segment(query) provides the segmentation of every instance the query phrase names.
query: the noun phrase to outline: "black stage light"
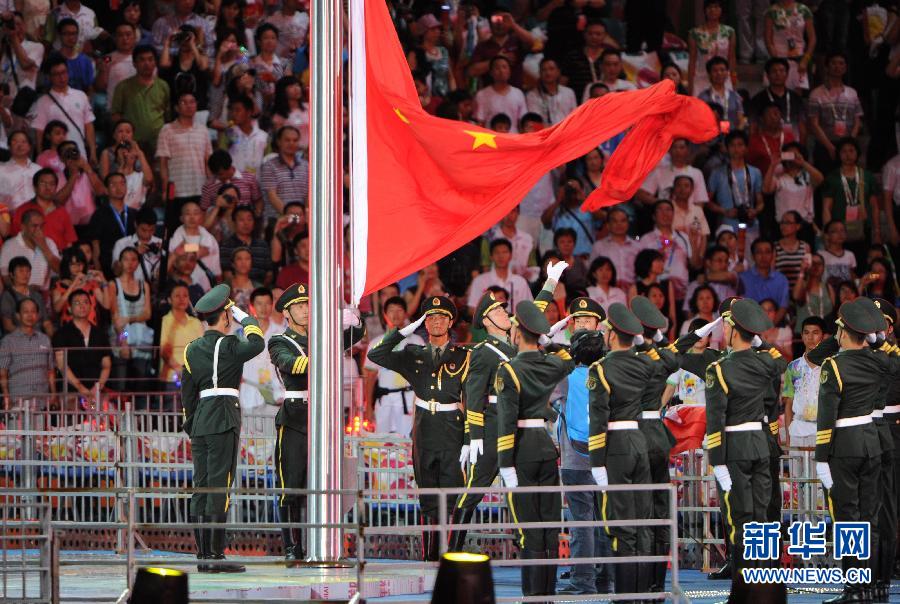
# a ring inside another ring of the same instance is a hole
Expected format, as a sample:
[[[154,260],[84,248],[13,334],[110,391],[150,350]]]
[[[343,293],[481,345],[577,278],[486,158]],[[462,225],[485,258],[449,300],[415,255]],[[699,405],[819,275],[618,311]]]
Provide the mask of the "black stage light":
[[[448,552],[442,556],[434,586],[431,604],[494,604],[495,598],[490,559],[487,555],[461,552]]]
[[[187,604],[189,600],[188,575],[184,572],[172,569],[156,567],[140,567],[138,569],[129,604]]]

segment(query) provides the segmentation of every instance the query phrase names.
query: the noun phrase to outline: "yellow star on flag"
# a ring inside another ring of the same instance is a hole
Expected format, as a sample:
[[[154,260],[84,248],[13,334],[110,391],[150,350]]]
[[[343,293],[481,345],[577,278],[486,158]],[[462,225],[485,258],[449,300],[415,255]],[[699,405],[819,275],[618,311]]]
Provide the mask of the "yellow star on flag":
[[[399,108],[394,108],[393,110],[400,120],[407,124],[410,124],[410,122],[406,117],[400,110]]]
[[[495,140],[496,136],[495,134],[465,130],[464,132],[473,137],[473,141],[472,150],[476,149],[482,146],[488,146],[497,150],[497,144]]]

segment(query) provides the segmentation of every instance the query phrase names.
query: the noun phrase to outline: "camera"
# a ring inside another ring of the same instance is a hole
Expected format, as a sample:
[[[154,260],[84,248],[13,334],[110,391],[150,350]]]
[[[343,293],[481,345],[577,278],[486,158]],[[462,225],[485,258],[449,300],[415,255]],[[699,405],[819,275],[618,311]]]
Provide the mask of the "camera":
[[[146,245],[147,249],[147,251],[152,253],[157,254],[161,251],[161,244],[158,242],[151,242]]]
[[[75,160],[79,160],[80,156],[79,150],[73,146],[68,146],[63,152],[62,156],[64,161]]]
[[[194,32],[193,28],[189,25],[182,25],[179,29],[178,33],[173,36],[173,43],[179,45],[185,42]]]
[[[116,148],[117,151],[122,150],[128,151],[131,150],[131,143],[127,141],[122,141],[124,142],[119,143]]]
[[[300,216],[296,215],[290,215],[288,218],[288,223],[291,224],[296,224],[300,222]]]
[[[227,202],[230,204],[234,204],[237,200],[235,196],[226,193],[222,196],[225,200]]]
[[[737,210],[737,219],[739,223],[748,223],[752,222],[749,216],[748,208],[744,207],[738,207]]]

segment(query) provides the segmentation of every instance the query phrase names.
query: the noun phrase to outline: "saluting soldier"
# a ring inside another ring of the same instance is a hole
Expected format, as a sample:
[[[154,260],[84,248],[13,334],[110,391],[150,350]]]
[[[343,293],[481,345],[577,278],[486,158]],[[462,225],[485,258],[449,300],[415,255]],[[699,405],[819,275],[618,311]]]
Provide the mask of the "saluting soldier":
[[[662,420],[662,397],[668,377],[679,369],[682,355],[703,337],[694,332],[689,332],[670,345],[664,346],[663,332],[668,326],[668,320],[650,300],[643,296],[637,296],[631,300],[631,309],[643,326],[642,343],[635,349],[650,360],[654,367],[653,377],[646,385],[642,397],[639,427],[647,442],[650,482],[660,484],[670,482],[669,467],[670,451],[676,440]],[[670,530],[668,526],[656,526],[649,528],[653,536],[651,555],[668,555],[670,548]],[[652,501],[652,518],[659,519],[667,518],[669,513],[669,494],[664,491],[654,491],[650,494]],[[650,591],[663,591],[668,564],[664,562],[652,563]],[[715,322],[698,330],[702,333],[712,332]]]
[[[636,484],[650,484],[650,474],[646,438],[638,427],[643,392],[655,372],[652,360],[634,350],[634,338],[643,332],[639,318],[620,302],[609,305],[606,319],[601,325],[608,354],[590,367],[586,384],[589,392],[589,436],[588,445],[592,474],[597,485]],[[601,501],[601,516],[604,520],[649,519],[651,510],[651,496],[649,491],[603,491]],[[618,557],[649,555],[651,548],[650,531],[636,525],[604,528],[612,540],[613,554]],[[618,563],[614,565],[615,593],[646,592],[650,585],[649,569],[637,563]]]
[[[819,392],[815,457],[817,474],[824,488],[829,511],[834,521],[849,521],[868,522],[875,527],[878,507],[878,485],[882,452],[878,432],[872,418],[882,381],[887,378],[889,368],[885,358],[881,358],[867,345],[866,336],[885,330],[886,324],[881,311],[866,297],[841,305],[838,313],[836,341],[840,348],[838,353],[827,358],[822,365]],[[869,585],[847,584],[840,595],[825,602],[829,604],[842,604],[871,601],[873,595]],[[852,567],[864,567],[870,563],[845,555],[841,560],[844,571]]]
[[[758,354],[770,356],[776,362],[777,374],[765,391],[764,402],[765,414],[763,418],[769,449],[769,470],[771,481],[771,487],[766,516],[768,522],[781,522],[782,518],[783,495],[781,483],[781,472],[783,451],[780,445],[779,434],[779,420],[781,401],[780,397],[782,376],[787,367],[787,361],[783,356],[771,343],[767,343],[760,340],[756,349]]]
[[[230,301],[230,286],[220,284],[211,289],[195,305],[196,314],[208,326],[204,335],[185,346],[182,379],[182,399],[185,419],[184,429],[191,437],[194,487],[229,488],[235,480],[241,422],[239,388],[244,364],[264,350],[265,344],[262,331],[257,321]],[[212,528],[195,530],[199,559],[213,562],[198,565],[199,572],[244,572],[244,566],[225,562],[226,529],[223,525]],[[230,502],[227,490],[221,493],[196,493],[192,495],[191,506],[192,522],[225,523]],[[232,317],[243,326],[244,338],[229,334]]]
[[[464,385],[466,420],[469,442],[464,446],[459,462],[469,464],[466,487],[489,487],[498,475],[497,454],[497,396],[493,389],[496,373],[500,363],[507,362],[516,354],[516,348],[509,342],[509,335],[512,325],[505,303],[497,299],[493,292],[487,292],[482,297],[475,311],[473,321],[474,327],[485,329],[488,338],[471,349],[469,369]],[[483,494],[462,493],[457,501],[453,516],[453,524],[466,524],[470,522],[479,503],[483,498]],[[553,292],[562,273],[569,264],[563,262],[549,263],[547,270],[548,277],[535,302],[540,308],[553,300]],[[459,530],[452,532],[449,551],[462,551],[467,531]]]
[[[283,315],[287,324],[286,331],[271,338],[268,345],[270,358],[285,389],[284,398],[276,416],[275,482],[278,489],[301,489],[307,487],[308,451],[308,427],[309,397],[308,393],[309,345],[309,288],[307,284],[296,283],[286,288],[276,303],[275,310]],[[301,523],[306,496],[282,494],[278,498],[280,522],[285,523]],[[365,332],[357,315],[351,309],[344,309],[342,316],[344,349],[350,348],[363,337]],[[304,558],[302,531],[283,527],[282,534],[286,561],[290,564]]]
[[[764,431],[765,395],[779,369],[771,355],[756,353],[751,344],[754,337],[772,326],[770,321],[758,303],[749,299],[738,299],[731,306],[731,310],[723,314],[725,340],[730,351],[724,358],[709,365],[706,372],[707,433],[706,440],[709,461],[719,486],[719,500],[726,523],[726,536],[732,551],[735,580],[740,581],[740,570],[745,564],[743,557],[743,527],[747,522],[766,522],[767,506],[772,489],[768,463],[769,456],[768,429]]]
[[[413,445],[413,466],[416,483],[419,488],[456,488],[464,485],[464,476],[458,459],[463,445],[462,385],[469,368],[469,350],[450,343],[449,330],[457,315],[456,307],[448,297],[438,296],[423,301],[420,319],[406,327],[388,330],[378,345],[369,350],[368,357],[372,362],[398,373],[409,382],[415,394],[415,410],[412,433]],[[437,495],[420,496],[420,504],[424,524],[438,524],[439,505]],[[439,533],[426,530],[423,534],[423,556],[426,561],[437,561],[439,552]],[[408,345],[400,351],[394,349],[403,339],[413,333],[424,321],[430,342],[425,346]],[[448,501],[447,509],[452,510],[452,501]]]
[[[503,363],[497,371],[495,387],[498,397],[498,437],[497,444],[499,471],[506,487],[559,485],[559,475],[557,467],[558,452],[546,428],[546,422],[556,420],[556,412],[550,407],[549,398],[557,383],[575,368],[574,360],[565,349],[549,355],[539,349],[540,336],[549,334],[551,328],[543,312],[534,301],[521,301],[516,305],[514,340],[518,353],[508,362]],[[512,493],[507,499],[515,523],[556,521],[560,518],[561,504],[559,493]],[[517,541],[523,559],[552,559],[558,557],[558,528],[544,529],[520,529]],[[556,590],[556,565],[522,567],[522,595],[554,595]]]

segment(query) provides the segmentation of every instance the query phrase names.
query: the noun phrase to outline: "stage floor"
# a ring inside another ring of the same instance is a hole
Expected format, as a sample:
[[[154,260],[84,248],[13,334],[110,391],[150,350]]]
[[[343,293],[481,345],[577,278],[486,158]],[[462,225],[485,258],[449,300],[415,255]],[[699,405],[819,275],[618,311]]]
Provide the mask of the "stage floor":
[[[253,558],[268,563],[248,566],[247,573],[230,575],[197,573],[192,556],[158,552],[141,555],[142,563],[152,564],[153,558],[184,559],[184,564],[166,565],[190,572],[191,601],[217,602],[223,599],[253,602],[321,600],[346,600],[356,592],[356,572],[353,568],[324,571],[312,568],[287,569],[275,558]],[[97,602],[114,602],[125,588],[124,567],[108,563],[125,560],[123,556],[100,552],[64,552],[61,557],[60,595],[63,601]],[[401,568],[393,569],[382,567],[366,572],[363,591],[367,599],[376,602],[429,602],[435,572]],[[689,570],[680,572],[682,589],[693,604],[713,604],[727,599],[729,583],[725,581],[708,581],[704,573]],[[494,568],[496,597],[514,598],[521,595],[520,570],[515,568]],[[789,591],[789,603],[816,604],[840,591],[836,585],[823,588],[796,588]],[[13,597],[20,592],[21,578],[10,573],[6,578],[7,594]],[[65,565],[73,557],[90,558],[95,564]],[[891,601],[900,603],[900,582],[894,582]],[[566,584],[566,580],[559,580],[559,588]],[[603,596],[598,596],[597,601],[603,601]]]

